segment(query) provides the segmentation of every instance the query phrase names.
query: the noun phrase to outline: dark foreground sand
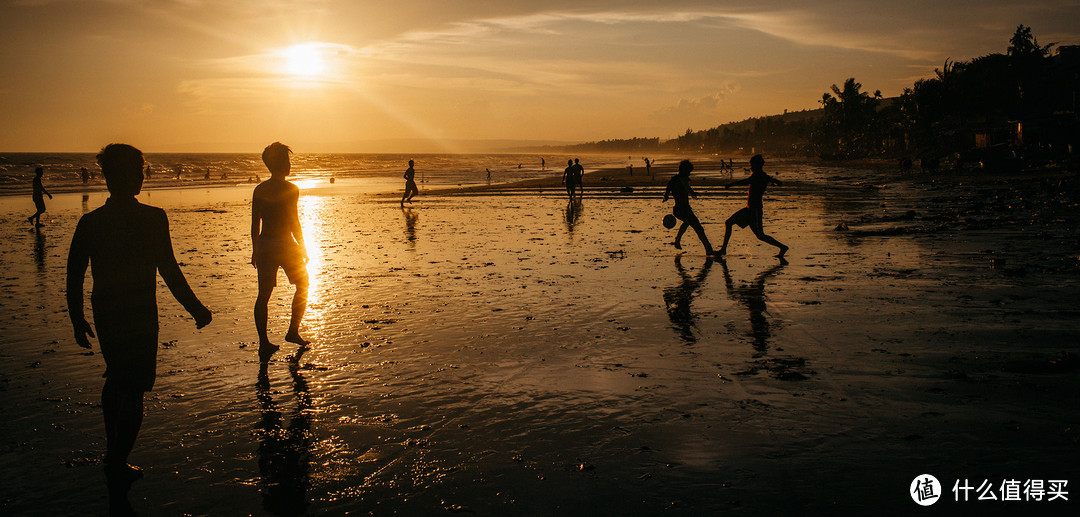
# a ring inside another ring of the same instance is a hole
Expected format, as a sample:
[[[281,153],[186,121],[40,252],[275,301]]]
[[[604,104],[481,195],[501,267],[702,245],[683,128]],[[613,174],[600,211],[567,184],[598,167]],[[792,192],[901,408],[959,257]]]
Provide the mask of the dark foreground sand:
[[[134,508],[146,515],[440,514],[521,515],[781,514],[1075,513],[1077,494],[1051,502],[953,501],[953,481],[1069,480],[1068,491],[1080,477],[1077,289],[1080,279],[1075,178],[1055,174],[988,181],[897,179],[876,173],[820,167],[799,172],[777,165],[779,177],[797,177],[766,196],[767,231],[793,247],[786,266],[745,230],[736,234],[726,261],[707,261],[692,234],[679,254],[659,222],[671,207],[660,203],[663,182],[621,193],[616,171],[600,171],[614,187],[591,192],[578,207],[568,204],[557,185],[520,185],[488,192],[422,193],[411,208],[399,209],[396,197],[359,194],[342,185],[307,189],[300,206],[312,259],[311,307],[303,329],[315,346],[297,360],[286,343],[260,379],[251,315],[256,273],[249,265],[248,188],[149,192],[140,199],[168,209],[177,256],[197,293],[215,313],[213,325],[200,331],[160,287],[161,337],[157,387],[149,394],[144,429],[131,459],[148,473],[129,493]],[[48,225],[38,233],[22,225],[29,199],[0,198],[3,333],[0,339],[1,514],[8,515],[103,514],[108,504],[100,461],[104,445],[98,398],[103,367],[100,354],[86,355],[72,342],[63,299],[64,262],[72,230],[84,207],[79,194],[64,194],[50,204]],[[715,243],[722,239],[722,220],[742,204],[743,193],[705,185],[695,207]],[[927,510],[916,505],[907,491],[915,477],[928,472],[945,484],[943,500]],[[283,275],[270,311],[276,340],[285,332],[288,292]],[[86,209],[102,204],[97,192],[86,199]]]

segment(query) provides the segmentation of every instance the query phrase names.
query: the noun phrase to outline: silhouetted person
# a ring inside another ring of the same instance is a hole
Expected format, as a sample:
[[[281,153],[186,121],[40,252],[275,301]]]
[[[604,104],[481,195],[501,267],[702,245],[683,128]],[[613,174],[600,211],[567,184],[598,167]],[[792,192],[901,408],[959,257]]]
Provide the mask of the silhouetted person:
[[[284,340],[297,344],[303,349],[310,343],[299,335],[299,326],[306,308],[309,278],[306,265],[308,258],[298,214],[299,188],[285,179],[291,171],[289,156],[291,149],[280,142],[275,142],[263,149],[262,158],[271,174],[270,178],[257,186],[253,191],[251,232],[253,244],[252,263],[258,270],[258,295],[254,310],[254,318],[260,342],[259,357],[264,363],[280,348],[269,340],[267,333],[268,303],[276,284],[278,268],[283,269],[288,279],[296,287],[292,301],[290,324]]]
[[[643,159],[645,163],[647,171],[647,175],[651,175],[651,162],[649,158],[645,157]]]
[[[673,327],[678,331],[680,338],[689,343],[697,342],[694,332],[698,315],[691,310],[692,303],[705,280],[713,264],[712,256],[707,256],[704,264],[695,277],[691,277],[681,263],[682,254],[675,256],[675,265],[681,279],[680,285],[665,289],[663,295],[667,312]]]
[[[696,194],[689,185],[689,176],[693,169],[693,164],[688,160],[682,160],[679,165],[678,173],[670,179],[666,188],[663,201],[667,201],[669,196],[674,198],[675,203],[672,212],[682,223],[674,241],[675,249],[682,249],[681,244],[682,237],[688,228],[692,227],[702,243],[707,255],[712,255],[714,251],[706,235],[703,227],[690,206],[689,197],[697,198]]]
[[[724,188],[749,184],[747,206],[741,209],[727,219],[724,240],[719,255],[725,255],[732,230],[732,226],[737,225],[742,228],[750,227],[756,237],[761,241],[777,247],[779,251],[777,257],[783,261],[785,255],[789,248],[775,239],[763,232],[763,195],[767,187],[771,184],[781,186],[782,182],[766,174],[763,170],[764,160],[761,155],[756,155],[750,159],[752,175],[748,178],[728,184]]]
[[[111,195],[101,207],[81,217],[73,235],[67,266],[67,304],[76,342],[83,348],[92,348],[89,339],[95,334],[84,316],[83,286],[86,269],[90,265],[93,278],[91,304],[100,347],[106,364],[102,402],[107,440],[105,468],[114,507],[122,510],[127,505],[126,492],[132,481],[143,476],[140,469],[127,463],[142,422],[144,392],[151,390],[155,382],[158,327],[156,296],[157,274],[161,275],[173,295],[194,318],[197,327],[202,328],[211,322],[212,315],[191,290],[175,259],[165,212],[159,208],[141,204],[135,198],[142,186],[143,155],[138,149],[124,144],[109,144],[96,156]]]
[[[145,179],[150,179],[152,175],[152,170],[150,165],[145,166],[145,171],[144,175]]]
[[[583,196],[583,178],[584,170],[583,166],[579,162],[579,158],[574,158],[573,173],[575,183],[578,193],[579,198]]]
[[[573,160],[568,160],[568,166],[564,169],[564,173],[562,179],[562,183],[564,184],[570,199],[573,200],[577,183],[576,181],[575,170]]]
[[[80,169],[80,172],[81,178],[84,185],[89,183],[90,177],[89,171],[84,167]]]
[[[40,227],[44,225],[40,221],[40,217],[46,210],[44,199],[45,194],[52,200],[53,196],[45,188],[42,183],[42,178],[44,170],[41,166],[35,169],[35,176],[32,182],[32,198],[36,207],[36,213],[27,218],[28,222],[34,223],[35,227]]]
[[[766,281],[781,270],[785,264],[780,263],[756,275],[752,284],[735,285],[725,260],[720,260],[723,271],[727,293],[731,300],[742,304],[748,309],[751,328],[750,336],[756,353],[754,357],[759,357],[767,352],[769,340],[771,336],[770,324],[766,315],[767,311],[766,300],[764,289]]]
[[[541,170],[546,170],[546,160],[543,158],[541,158]]]
[[[209,167],[207,167],[206,172],[204,178],[206,180],[210,180],[211,178],[211,168]]]
[[[403,206],[406,201],[411,202],[412,197],[419,193],[418,188],[414,180],[415,175],[414,166],[414,161],[409,159],[408,166],[403,176],[406,181],[405,190],[400,204]]]
[[[223,167],[222,172],[220,179],[227,179],[228,175],[228,171],[227,167]]]

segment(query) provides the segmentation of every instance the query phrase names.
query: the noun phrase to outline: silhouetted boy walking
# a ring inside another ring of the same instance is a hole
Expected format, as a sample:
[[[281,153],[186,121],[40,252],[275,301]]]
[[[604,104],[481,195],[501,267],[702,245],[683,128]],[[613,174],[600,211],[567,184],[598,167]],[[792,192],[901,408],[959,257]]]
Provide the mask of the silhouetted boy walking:
[[[278,268],[284,269],[288,279],[296,288],[292,302],[290,324],[285,340],[305,347],[310,343],[299,335],[299,326],[306,308],[309,279],[306,264],[308,259],[298,215],[299,188],[285,179],[291,171],[289,156],[291,149],[278,141],[264,148],[262,158],[271,174],[270,178],[257,186],[253,191],[251,232],[253,244],[252,264],[258,270],[258,295],[254,310],[255,322],[260,341],[259,356],[264,363],[280,348],[269,341],[267,333],[268,303],[276,283]]]
[[[211,323],[212,315],[191,290],[175,259],[166,214],[162,209],[139,203],[134,197],[140,192],[143,180],[143,155],[137,148],[123,144],[109,144],[96,156],[111,196],[104,205],[81,218],[73,235],[67,266],[67,304],[76,342],[84,348],[92,348],[88,338],[96,336],[84,316],[83,285],[87,266],[91,267],[93,282],[91,304],[100,347],[106,363],[102,402],[107,440],[105,469],[110,482],[130,482],[142,476],[141,470],[126,463],[142,424],[144,392],[151,390],[155,382],[158,335],[156,281],[158,272],[174,296],[194,318],[198,329]]]
[[[53,196],[44,187],[42,181],[43,172],[43,167],[37,167],[35,171],[35,176],[32,182],[32,197],[36,207],[36,213],[26,219],[34,223],[36,228],[44,225],[40,222],[40,215],[46,211],[44,200],[44,195],[48,195],[51,200]]]

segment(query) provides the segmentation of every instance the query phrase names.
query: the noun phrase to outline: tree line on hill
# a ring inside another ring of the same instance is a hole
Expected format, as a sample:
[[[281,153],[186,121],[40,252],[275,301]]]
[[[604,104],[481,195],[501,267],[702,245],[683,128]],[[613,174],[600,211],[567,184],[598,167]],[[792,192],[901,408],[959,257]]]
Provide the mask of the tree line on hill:
[[[1058,46],[1056,54],[1051,49],[1057,44],[1040,45],[1028,26],[1018,26],[1005,53],[993,53],[967,61],[947,61],[931,78],[918,80],[898,97],[883,98],[880,91],[869,92],[853,77],[823,93],[818,109],[754,118],[701,131],[689,130],[674,139],[644,138],[592,142],[570,147],[575,151],[761,153],[777,156],[814,156],[827,159],[896,158],[967,161],[989,164],[1018,159],[1029,163],[1056,160],[1075,162],[1078,142],[1077,100],[1080,95],[1080,45]]]

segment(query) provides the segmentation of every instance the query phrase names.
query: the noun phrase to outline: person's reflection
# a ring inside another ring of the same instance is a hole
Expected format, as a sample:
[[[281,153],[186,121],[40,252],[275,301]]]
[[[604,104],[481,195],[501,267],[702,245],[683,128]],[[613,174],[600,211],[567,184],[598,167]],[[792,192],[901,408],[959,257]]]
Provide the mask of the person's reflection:
[[[731,300],[741,303],[748,309],[751,328],[750,335],[752,339],[756,358],[766,354],[768,347],[768,342],[771,336],[770,323],[766,315],[767,310],[766,297],[764,290],[766,281],[781,270],[787,264],[783,262],[763,271],[756,276],[753,283],[736,286],[732,278],[725,260],[721,260],[726,289]]]
[[[681,263],[682,254],[677,254],[674,260],[676,268],[682,281],[676,286],[665,289],[663,295],[668,315],[673,327],[682,339],[688,343],[695,343],[697,339],[694,333],[698,316],[691,308],[694,299],[702,286],[714,262],[712,256],[707,256],[703,265],[696,275],[692,277]]]
[[[89,198],[89,194],[84,193],[81,198],[82,202],[82,210],[83,214],[87,213],[89,210],[88,204]]]
[[[312,405],[307,383],[300,370],[300,358],[305,350],[301,349],[288,361],[297,406],[287,425],[283,422],[282,413],[276,408],[268,374],[268,363],[261,363],[256,389],[261,408],[261,417],[256,429],[260,440],[258,449],[262,494],[265,509],[276,515],[303,515],[308,507],[307,493],[310,483],[310,465],[313,440],[308,413]]]
[[[572,200],[568,202],[565,212],[566,225],[568,233],[572,236],[574,232],[575,226],[579,219],[582,211],[582,204],[580,200]]]
[[[406,239],[411,248],[415,248],[416,242],[416,226],[418,219],[418,213],[409,207],[402,207],[402,211],[405,219],[405,231]]]
[[[33,251],[35,263],[37,267],[39,275],[45,275],[45,259],[46,255],[45,250],[45,237],[40,228],[36,226],[35,231],[35,236],[34,249]]]

